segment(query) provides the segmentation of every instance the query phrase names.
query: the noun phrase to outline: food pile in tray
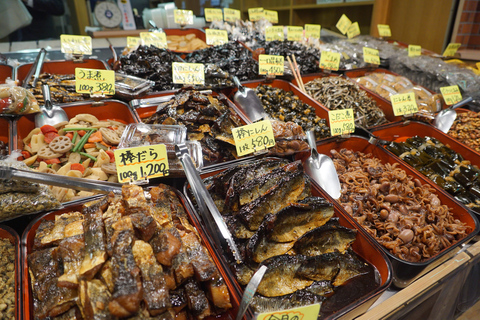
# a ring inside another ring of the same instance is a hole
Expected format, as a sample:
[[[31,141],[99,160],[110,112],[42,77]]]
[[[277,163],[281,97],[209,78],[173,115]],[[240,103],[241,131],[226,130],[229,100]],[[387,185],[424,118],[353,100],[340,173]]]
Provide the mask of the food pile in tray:
[[[77,93],[75,89],[75,74],[57,74],[41,73],[35,85],[33,85],[33,77],[29,82],[31,88],[28,90],[34,95],[37,100],[39,104],[44,105],[44,99],[42,89],[43,84],[48,84],[50,88],[51,96],[52,103],[66,103],[70,102],[88,100],[90,97],[90,95],[86,94]]]

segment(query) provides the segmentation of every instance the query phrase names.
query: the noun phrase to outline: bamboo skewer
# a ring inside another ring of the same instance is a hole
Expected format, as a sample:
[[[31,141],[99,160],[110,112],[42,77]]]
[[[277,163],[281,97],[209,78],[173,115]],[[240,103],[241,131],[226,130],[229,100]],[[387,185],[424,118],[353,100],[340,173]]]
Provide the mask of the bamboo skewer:
[[[300,84],[300,81],[297,74],[293,64],[289,56],[287,56],[287,60],[294,76],[296,81],[297,81],[297,84]],[[303,91],[300,85],[299,86],[300,89],[303,93]]]
[[[299,85],[304,93],[306,94],[306,92],[300,70],[298,67],[296,60],[295,55],[292,55],[293,59],[293,62],[296,70],[298,74],[299,81]]]

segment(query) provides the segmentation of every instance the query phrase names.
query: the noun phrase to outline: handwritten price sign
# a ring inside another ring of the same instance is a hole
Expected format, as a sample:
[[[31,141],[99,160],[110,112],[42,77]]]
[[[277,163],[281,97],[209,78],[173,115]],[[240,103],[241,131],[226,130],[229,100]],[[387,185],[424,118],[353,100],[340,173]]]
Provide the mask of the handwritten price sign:
[[[206,29],[206,43],[209,45],[221,45],[227,43],[228,43],[228,34],[226,30],[208,29]]]
[[[81,36],[61,34],[60,38],[61,42],[61,52],[64,53],[75,54],[79,54],[92,55],[92,41],[90,36]]]
[[[273,41],[277,40],[280,41],[284,41],[284,37],[283,26],[270,26],[272,27],[267,27],[265,30],[265,40],[268,41]]]
[[[462,100],[462,96],[460,92],[459,87],[456,85],[453,86],[441,87],[440,90],[444,99],[446,104],[448,105],[452,105]]]
[[[391,37],[391,30],[389,25],[379,24],[377,26],[380,38],[381,37]]]
[[[363,46],[363,50],[364,62],[372,64],[380,65],[380,62],[379,51],[375,49],[364,47]]]
[[[342,110],[333,110],[328,112],[329,116],[329,123],[331,132],[331,136],[333,136],[351,133],[355,131],[354,116],[353,109],[346,109]]]
[[[228,22],[234,22],[241,19],[241,14],[240,10],[227,8],[224,8],[224,20]]]
[[[140,44],[141,46],[141,38],[139,37],[134,37],[128,36],[127,39],[127,47],[130,48],[137,48]]]
[[[283,56],[271,55],[265,55],[261,54],[263,55],[259,55],[259,74],[262,75],[283,75],[284,71],[284,58]]]
[[[166,34],[163,32],[141,32],[140,35],[141,40],[143,45],[150,46],[154,46],[158,48],[167,48],[167,41]]]
[[[292,41],[301,41],[303,37],[303,28],[298,26],[287,26],[287,40]]]
[[[242,156],[248,154],[271,147],[275,146],[275,141],[271,124],[269,120],[264,120],[252,124],[232,129],[232,133],[234,138],[237,154],[238,156]]]
[[[249,19],[251,21],[257,21],[263,18],[264,18],[264,8],[262,7],[259,7],[255,8],[250,8],[248,9]]]
[[[392,95],[391,94],[390,98],[392,105],[393,111],[395,116],[399,116],[408,114],[412,114],[418,112],[418,107],[416,101],[414,92]]]
[[[350,19],[344,14],[342,14],[336,25],[337,29],[339,29],[341,33],[345,35],[347,32],[352,23]]]
[[[173,83],[180,84],[200,85],[204,85],[205,79],[204,65],[199,63],[184,63],[172,62]]]
[[[75,68],[75,85],[77,93],[85,93],[93,95],[115,95],[115,72],[112,70],[101,70],[93,69]]]
[[[449,43],[449,44],[445,50],[443,54],[443,56],[447,57],[451,57],[455,55],[456,51],[461,47],[461,43]]]
[[[320,68],[322,69],[326,69],[336,71],[339,69],[340,59],[340,53],[333,52],[329,51],[322,51],[321,55],[320,64]]]
[[[409,57],[420,56],[421,54],[421,46],[417,45],[409,45],[408,48],[408,55]]]
[[[269,10],[264,10],[264,15],[267,20],[273,24],[278,23],[278,13],[277,11]]]
[[[174,22],[181,25],[192,25],[193,23],[193,11],[191,10],[180,10],[176,9],[175,11],[174,9]]]
[[[204,10],[205,16],[205,20],[208,22],[217,21],[221,21],[223,20],[223,16],[222,9],[212,8],[205,8]]]
[[[320,38],[321,30],[321,25],[313,24],[305,24],[305,36],[307,39],[310,38]]]
[[[169,174],[169,167],[166,146],[163,144],[157,144],[159,145],[135,147],[134,148],[118,149],[114,150],[118,181],[122,183],[131,181],[135,181],[146,178],[152,178],[168,176]]]
[[[347,35],[349,39],[353,38],[361,34],[358,22],[353,22],[347,30]]]
[[[318,314],[320,310],[320,304],[315,304],[309,306],[301,307],[287,310],[271,312],[267,313],[262,313],[258,315],[257,320],[315,320],[318,318]]]

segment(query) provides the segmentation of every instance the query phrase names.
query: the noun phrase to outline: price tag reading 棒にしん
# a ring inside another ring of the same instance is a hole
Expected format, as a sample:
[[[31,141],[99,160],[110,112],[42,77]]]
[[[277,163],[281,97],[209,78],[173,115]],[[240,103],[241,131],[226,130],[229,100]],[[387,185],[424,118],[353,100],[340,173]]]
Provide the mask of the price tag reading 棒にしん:
[[[175,9],[174,12],[174,22],[181,25],[192,25],[193,23],[193,11],[191,10],[183,10]]]
[[[284,41],[284,35],[283,26],[271,26],[265,28],[265,40],[268,41]]]
[[[114,152],[117,171],[118,181],[122,183],[127,182],[150,178],[169,176],[169,166],[166,146],[163,144],[158,144],[156,145],[135,147],[131,148],[117,149]]]
[[[87,69],[85,68],[75,68],[75,88],[77,93],[84,93],[92,95],[115,95],[115,72],[111,70]]]
[[[167,46],[167,41],[166,34],[163,32],[141,32],[140,35],[141,41],[143,45],[148,46],[154,46],[161,49],[166,49],[168,45]]]
[[[378,24],[377,26],[378,32],[380,37],[391,37],[391,30],[389,25],[382,24]]]
[[[287,26],[287,40],[290,41],[302,41],[303,37],[303,28],[299,26]]]
[[[320,68],[329,70],[336,71],[339,69],[340,61],[340,53],[328,51],[323,51],[321,52],[320,63]]]
[[[310,38],[314,38],[318,39],[320,38],[321,30],[321,25],[315,24],[305,24],[305,36],[307,39]]]
[[[368,47],[363,47],[363,50],[364,62],[367,63],[378,65],[380,65],[380,61],[379,52],[377,49],[367,48]]]
[[[257,320],[314,320],[318,319],[320,308],[320,303],[310,305],[291,309],[268,312],[259,314],[256,319]]]
[[[205,16],[205,20],[208,22],[219,21],[223,21],[223,16],[222,9],[216,8],[205,8],[204,10]]]
[[[92,40],[90,36],[82,36],[62,34],[60,37],[61,43],[61,53],[84,55],[92,55]]]
[[[352,23],[350,19],[344,14],[342,14],[336,25],[337,29],[339,29],[341,33],[345,35],[347,32]]]
[[[224,16],[224,21],[230,22],[234,22],[241,19],[241,14],[240,10],[228,8],[224,8],[223,10]]]
[[[421,46],[417,45],[408,45],[408,55],[409,57],[420,56],[421,54]]]
[[[204,64],[198,63],[186,63],[172,62],[173,83],[179,84],[196,85],[204,85],[205,79]]]
[[[227,43],[228,43],[228,32],[225,30],[211,29],[207,29],[205,30],[206,34],[206,41],[207,45],[221,45]]]
[[[418,108],[415,97],[415,93],[411,92],[407,93],[392,95],[391,94],[390,98],[392,105],[394,115],[397,116],[412,114],[418,112]]]
[[[273,55],[265,55],[261,54],[260,56],[259,54],[259,74],[262,75],[283,75],[284,71],[284,58],[283,56]]]
[[[275,146],[275,141],[272,126],[270,120],[264,120],[255,123],[235,128],[232,129],[232,135],[233,135],[236,147],[237,155],[241,156],[265,149],[271,147]]]
[[[263,18],[264,18],[264,8],[262,7],[258,7],[254,8],[249,8],[248,11],[249,16],[249,20],[253,22],[253,21],[257,21]]]
[[[331,136],[341,135],[351,133],[355,131],[354,114],[353,109],[343,109],[341,110],[332,110],[328,112],[329,117],[329,121]]]
[[[446,104],[449,105],[453,105],[462,100],[462,96],[459,89],[458,85],[452,85],[454,86],[441,87],[440,90]]]

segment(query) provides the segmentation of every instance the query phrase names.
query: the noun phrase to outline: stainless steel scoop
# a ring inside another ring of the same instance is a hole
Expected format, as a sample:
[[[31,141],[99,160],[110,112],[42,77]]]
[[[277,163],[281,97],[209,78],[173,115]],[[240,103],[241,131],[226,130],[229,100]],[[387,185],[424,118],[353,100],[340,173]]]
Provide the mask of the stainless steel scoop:
[[[455,109],[465,105],[471,102],[473,99],[472,97],[468,97],[461,101],[456,104],[455,104],[448,108],[440,111],[436,116],[434,120],[433,125],[438,129],[447,134],[453,124],[457,116]]]
[[[256,94],[255,91],[249,88],[242,86],[238,78],[235,75],[233,78],[234,82],[238,89],[234,96],[234,102],[236,103],[252,122],[268,118],[268,114],[264,111],[262,103]]]
[[[42,88],[45,103],[41,108],[41,113],[37,113],[35,117],[35,127],[39,128],[46,124],[52,125],[52,126],[65,121],[69,121],[68,115],[66,113],[60,106],[56,105],[54,106],[51,101],[50,89],[48,85],[44,84]]]

